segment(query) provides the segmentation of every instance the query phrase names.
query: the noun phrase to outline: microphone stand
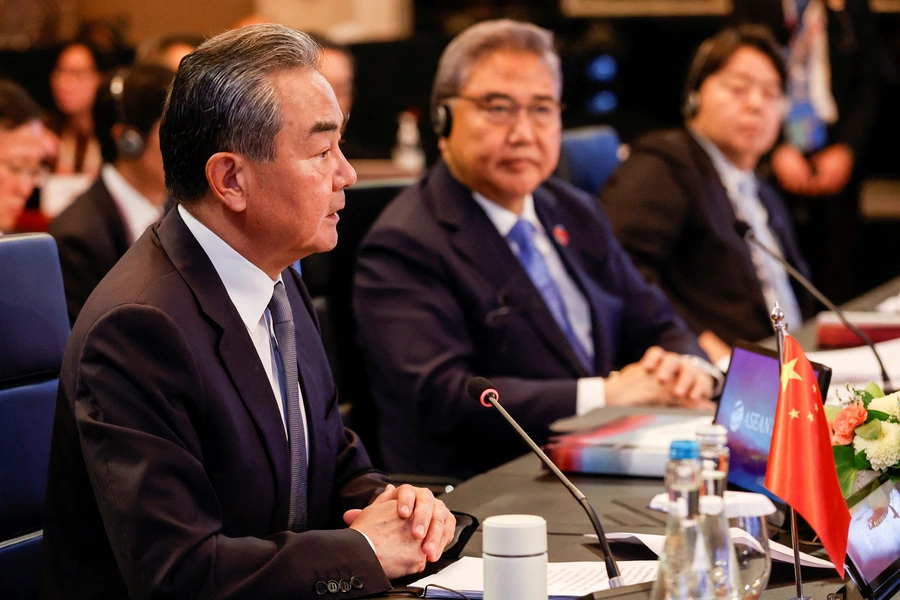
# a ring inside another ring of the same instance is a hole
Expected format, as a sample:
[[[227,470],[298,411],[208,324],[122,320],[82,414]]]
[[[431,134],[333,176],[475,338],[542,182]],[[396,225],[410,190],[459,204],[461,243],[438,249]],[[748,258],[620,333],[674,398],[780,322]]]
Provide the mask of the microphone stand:
[[[598,537],[603,553],[608,576],[610,588],[617,588],[625,585],[625,581],[616,563],[611,551],[601,523],[595,511],[588,500],[580,490],[573,484],[568,479],[500,404],[497,393],[490,388],[481,395],[482,399],[486,399],[507,421],[519,434],[521,438],[525,440],[532,450],[565,486],[575,499],[581,504],[588,516]]]
[[[739,233],[746,227],[746,231],[742,236],[771,257],[779,261],[788,273],[819,301],[838,316],[839,320],[872,350],[880,369],[885,394],[894,393],[891,382],[880,356],[870,338],[858,327],[847,319],[844,312],[819,291],[808,279],[779,254],[775,252],[757,239],[748,224],[738,221],[736,228]]]

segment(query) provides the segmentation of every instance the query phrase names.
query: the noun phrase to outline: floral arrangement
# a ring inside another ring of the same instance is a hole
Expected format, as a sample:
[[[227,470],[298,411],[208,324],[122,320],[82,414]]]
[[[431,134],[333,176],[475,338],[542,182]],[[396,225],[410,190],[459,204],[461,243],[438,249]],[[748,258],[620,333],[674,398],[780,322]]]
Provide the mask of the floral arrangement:
[[[877,384],[869,383],[863,390],[849,386],[850,398],[841,398],[841,406],[825,405],[825,411],[831,431],[832,446],[838,477],[843,495],[846,499],[855,491],[857,479],[861,471],[887,472],[893,480],[900,480],[900,391],[886,396]]]

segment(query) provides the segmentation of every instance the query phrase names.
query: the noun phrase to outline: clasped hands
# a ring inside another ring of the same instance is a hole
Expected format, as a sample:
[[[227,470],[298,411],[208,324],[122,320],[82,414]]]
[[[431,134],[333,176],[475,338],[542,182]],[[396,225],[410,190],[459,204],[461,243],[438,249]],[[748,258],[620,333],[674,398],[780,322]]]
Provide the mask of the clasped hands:
[[[447,544],[454,538],[456,519],[443,502],[435,498],[430,490],[405,484],[398,487],[389,484],[384,491],[365,509],[355,509],[346,511],[343,516],[344,521],[350,528],[363,532],[374,544],[376,554],[388,578],[392,579],[419,572],[424,569],[426,562],[434,562],[438,560]]]
[[[793,194],[809,196],[827,196],[839,193],[848,183],[852,175],[854,164],[854,158],[852,150],[844,144],[833,144],[807,158],[796,148],[788,144],[782,144],[772,154],[772,166],[777,179],[782,188]]]
[[[654,346],[648,349],[640,361],[626,366],[614,377],[609,377],[606,382],[606,405],[666,405],[686,408],[707,409],[714,409],[715,405],[711,401],[714,384],[712,377],[705,371],[691,364],[690,357],[667,351],[660,347]]]

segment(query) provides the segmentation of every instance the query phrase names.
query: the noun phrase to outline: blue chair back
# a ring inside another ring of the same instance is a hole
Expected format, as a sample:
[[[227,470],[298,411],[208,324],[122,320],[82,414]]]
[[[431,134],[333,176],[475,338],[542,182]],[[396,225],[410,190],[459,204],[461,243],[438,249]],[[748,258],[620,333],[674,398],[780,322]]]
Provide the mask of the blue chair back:
[[[40,554],[50,443],[60,367],[70,331],[56,244],[48,234],[0,236],[0,599],[33,599],[39,596]]]
[[[562,133],[562,142],[560,163],[556,174],[593,196],[597,196],[602,187],[620,163],[619,153],[620,141],[615,129],[609,126],[602,125],[567,130]]]

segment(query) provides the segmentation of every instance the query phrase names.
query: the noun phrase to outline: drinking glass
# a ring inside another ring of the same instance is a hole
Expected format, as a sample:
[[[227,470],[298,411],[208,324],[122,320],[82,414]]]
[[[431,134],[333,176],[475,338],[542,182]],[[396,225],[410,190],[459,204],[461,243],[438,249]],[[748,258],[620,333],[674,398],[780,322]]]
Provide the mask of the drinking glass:
[[[738,567],[738,584],[740,597],[744,600],[756,600],[766,587],[771,571],[771,557],[768,542],[768,534],[765,516],[745,516],[729,518],[729,524],[731,536],[734,543]]]

